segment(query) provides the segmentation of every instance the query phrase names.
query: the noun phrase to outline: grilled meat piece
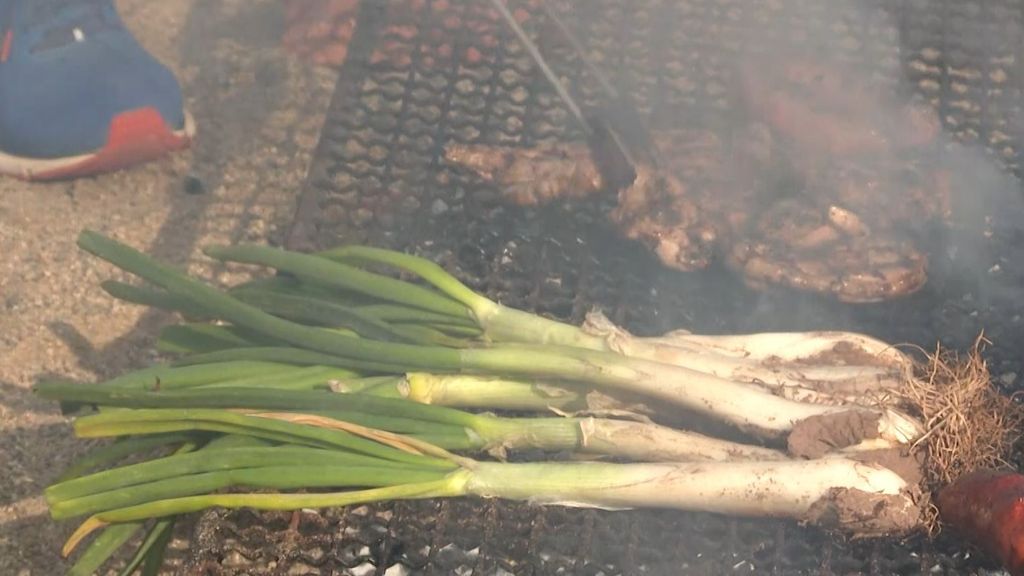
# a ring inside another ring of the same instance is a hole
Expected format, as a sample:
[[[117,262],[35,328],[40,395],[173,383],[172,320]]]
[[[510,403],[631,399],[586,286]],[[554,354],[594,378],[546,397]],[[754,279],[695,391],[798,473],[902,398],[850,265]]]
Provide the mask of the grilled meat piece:
[[[712,260],[714,249],[728,229],[720,204],[733,198],[721,190],[721,160],[724,150],[721,140],[708,131],[676,131],[656,134],[655,145],[663,152],[669,152],[669,170],[657,170],[645,165],[637,166],[637,176],[632,185],[618,191],[618,204],[609,216],[626,237],[640,241],[653,250],[666,265],[683,270],[705,268]],[[448,145],[445,158],[450,164],[469,169],[485,180],[498,184],[510,201],[522,205],[542,204],[557,199],[577,199],[603,190],[603,182],[588,148],[584,143],[569,144],[545,144],[534,148],[517,149],[479,145]]]
[[[755,289],[774,285],[827,294],[846,302],[874,302],[912,293],[927,283],[927,259],[914,242],[930,223],[948,218],[952,201],[949,175],[930,164],[922,146],[937,138],[939,124],[930,110],[886,100],[857,82],[844,68],[793,59],[777,67],[744,68],[741,77],[750,117],[740,126],[718,133],[705,130],[656,131],[652,138],[662,160],[657,169],[641,163],[634,184],[617,191],[618,204],[608,216],[624,236],[647,245],[666,266],[682,270],[699,270],[719,258]],[[511,201],[521,204],[538,204],[557,198],[577,199],[598,192],[604,184],[585,144],[548,144],[528,150],[456,145],[448,147],[447,161],[467,168],[502,187]]]
[[[949,218],[952,195],[949,175],[915,159],[874,157],[865,163],[838,161],[801,170],[803,194],[777,202],[733,245],[726,263],[741,273],[749,286],[760,287],[775,283],[830,294],[842,301],[859,303],[880,301],[915,292],[927,283],[927,258],[917,247],[914,239],[924,234],[931,223]]]
[[[452,144],[446,147],[445,158],[448,163],[470,169],[487,181],[497,183],[512,202],[522,205],[542,204],[558,198],[579,198],[597,192],[603,188],[601,176],[586,146],[581,144],[569,144],[551,143],[528,149],[515,149],[484,145],[472,145]]]
[[[906,238],[899,235],[874,234],[855,214],[836,206],[823,210],[808,203],[790,199],[780,202],[758,218],[755,226],[732,246],[726,263],[741,275],[748,286],[759,290],[773,284],[789,286],[801,290],[829,294],[841,301],[855,303],[875,302],[914,292],[922,287],[927,279],[927,258]]]
[[[676,130],[654,134],[654,143],[665,163],[658,171],[644,164],[637,167],[637,177],[633,185],[619,191],[617,207],[608,215],[626,237],[640,241],[651,249],[666,266],[685,271],[708,267],[720,246],[728,242],[731,234],[745,217],[746,211],[738,206],[750,197],[741,193],[742,189],[729,171],[724,170],[725,144],[715,133],[702,130]]]
[[[911,235],[930,221],[948,214],[949,196],[948,179],[921,166],[893,159],[867,166],[839,163],[802,168],[800,193],[779,198],[765,183],[763,162],[775,162],[769,143],[748,141],[728,147],[712,132],[692,130],[656,133],[655,142],[667,164],[659,170],[640,165],[633,185],[618,192],[618,203],[608,216],[624,236],[648,246],[666,266],[687,271],[707,267],[718,255],[754,289],[777,285],[827,294],[845,302],[873,302],[913,293],[927,281],[927,257],[916,248]],[[448,148],[448,160],[502,186],[511,201],[530,205],[558,198],[579,198],[600,190],[600,179],[583,143],[526,149],[456,146]]]
[[[701,222],[702,213],[687,187],[674,175],[656,171],[647,166],[639,166],[634,184],[620,191],[618,206],[608,215],[627,238],[638,240],[650,248],[665,265],[682,270],[692,270],[704,268],[711,262],[720,231],[718,227],[709,221]]]

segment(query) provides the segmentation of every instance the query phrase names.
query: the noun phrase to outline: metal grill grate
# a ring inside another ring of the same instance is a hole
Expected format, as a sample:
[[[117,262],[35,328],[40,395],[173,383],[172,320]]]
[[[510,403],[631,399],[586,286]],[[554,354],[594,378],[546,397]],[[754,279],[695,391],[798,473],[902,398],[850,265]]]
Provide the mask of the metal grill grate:
[[[1024,279],[1024,259],[1008,249],[1021,240],[1021,212],[1003,210],[991,236],[968,246],[983,261],[970,277],[953,258],[937,258],[931,283],[922,293],[895,303],[858,308],[789,293],[751,293],[721,270],[690,274],[666,271],[642,248],[625,241],[607,227],[601,201],[530,210],[504,204],[495,191],[442,164],[440,153],[448,142],[529,145],[543,140],[579,138],[570,118],[520,46],[481,0],[365,3],[288,242],[301,250],[354,241],[411,251],[437,260],[473,287],[504,303],[577,322],[595,305],[636,333],[653,334],[683,327],[702,332],[827,328],[866,331],[891,340],[932,346],[937,334],[947,345],[965,348],[984,326],[996,345],[989,350],[994,371],[1023,373],[1011,349],[1024,338],[1020,317],[1024,303],[1015,287]],[[287,532],[283,516],[212,512],[201,519],[189,573],[388,574],[448,574],[973,574],[985,566],[978,559],[948,554],[949,542],[843,541],[786,523],[726,519],[712,515],[651,511],[609,513],[478,501],[440,501],[367,506],[308,515],[299,534]],[[840,58],[872,66],[872,82],[912,88],[938,106],[948,130],[964,142],[982,142],[1011,170],[1016,168],[1021,70],[1015,59],[1024,38],[1019,3],[919,0],[854,6],[805,0],[589,0],[565,15],[592,53],[658,125],[713,125],[725,118],[730,106],[727,88],[730,61],[742,50],[761,50],[779,40],[834,51]],[[563,46],[551,44],[542,19],[532,15],[524,23],[582,102],[595,103],[597,88]],[[529,0],[509,3],[530,12]],[[985,271],[998,261],[999,273]]]
[[[539,509],[521,503],[458,501],[396,503],[327,511],[323,515],[306,513],[298,533],[287,532],[288,515],[210,512],[201,519],[194,542],[195,556],[182,573],[210,575],[275,574],[425,574],[606,575],[631,574],[716,576],[726,574],[831,575],[868,574],[977,574],[986,564],[940,553],[952,544],[945,539],[937,545],[915,541],[903,544],[885,541],[843,542],[814,531],[778,522],[732,520],[709,515],[656,511],[605,512],[556,508]]]

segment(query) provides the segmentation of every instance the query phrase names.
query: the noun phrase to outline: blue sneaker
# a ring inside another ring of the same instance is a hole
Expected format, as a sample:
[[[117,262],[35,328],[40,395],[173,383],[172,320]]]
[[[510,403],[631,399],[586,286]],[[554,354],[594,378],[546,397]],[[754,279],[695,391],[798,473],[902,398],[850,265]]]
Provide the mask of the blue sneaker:
[[[119,169],[143,162],[189,146],[195,125],[183,109],[181,91],[175,76],[141,46],[124,25],[111,0],[0,0],[0,173],[32,180],[66,179]]]

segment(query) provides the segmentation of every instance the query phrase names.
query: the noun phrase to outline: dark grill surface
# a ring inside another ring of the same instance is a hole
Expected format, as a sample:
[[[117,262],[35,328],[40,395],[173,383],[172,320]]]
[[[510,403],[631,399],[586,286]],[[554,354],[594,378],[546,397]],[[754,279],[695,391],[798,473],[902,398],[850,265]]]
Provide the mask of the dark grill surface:
[[[878,5],[794,0],[586,0],[564,14],[588,48],[655,124],[715,126],[729,113],[729,64],[741,50],[767,51],[781,41],[827,51],[872,69],[871,81],[917,92],[939,109],[952,140],[977,146],[949,158],[968,187],[976,225],[937,235],[932,258],[932,280],[924,291],[895,303],[852,307],[789,292],[752,293],[722,270],[680,274],[662,268],[646,250],[622,239],[604,223],[608,206],[599,201],[525,209],[504,204],[495,190],[445,166],[439,156],[447,142],[519,145],[579,137],[569,117],[519,45],[482,0],[365,3],[289,240],[299,250],[359,241],[433,257],[476,289],[504,303],[577,322],[594,306],[636,333],[653,334],[680,328],[709,333],[823,328],[860,330],[893,341],[933,348],[937,340],[963,350],[983,328],[995,344],[988,349],[991,368],[1008,390],[1017,389],[1015,374],[1024,373],[1012,350],[1024,341],[1021,325],[1024,258],[1010,250],[1020,239],[1020,188],[1008,174],[1017,169],[1021,86],[1022,6],[1008,1],[909,0]],[[211,512],[200,521],[188,573],[231,574],[833,574],[978,574],[984,566],[976,555],[950,554],[951,542],[844,541],[790,524],[658,511],[604,512],[465,500],[398,503],[306,514],[298,533],[286,531],[288,516]],[[582,101],[594,105],[598,91],[564,47],[554,43],[543,19],[523,1],[509,3],[532,14],[523,24]],[[1007,169],[981,170],[987,161]]]

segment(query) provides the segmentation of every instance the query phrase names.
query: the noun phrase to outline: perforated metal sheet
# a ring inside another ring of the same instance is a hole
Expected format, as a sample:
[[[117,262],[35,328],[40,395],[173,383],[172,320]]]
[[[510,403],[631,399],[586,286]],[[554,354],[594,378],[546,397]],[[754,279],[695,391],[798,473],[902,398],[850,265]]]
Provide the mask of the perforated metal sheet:
[[[965,348],[984,327],[993,341],[990,365],[1008,389],[1018,386],[1009,373],[1022,373],[1014,348],[1024,341],[1022,324],[1024,259],[1011,249],[1021,241],[1019,204],[993,204],[1020,197],[1019,185],[986,171],[986,186],[978,186],[978,221],[989,215],[989,236],[971,230],[940,238],[929,287],[909,299],[872,306],[850,306],[785,292],[752,293],[720,269],[690,274],[666,271],[642,248],[622,239],[606,226],[601,201],[526,210],[503,203],[496,192],[445,166],[439,157],[446,142],[528,145],[541,140],[579,138],[570,118],[519,45],[480,0],[365,3],[288,243],[302,250],[356,241],[410,251],[435,259],[473,287],[507,304],[577,322],[595,305],[636,333],[653,334],[683,327],[707,333],[820,328],[861,330],[892,341]],[[837,574],[977,574],[986,565],[976,557],[950,553],[961,547],[950,542],[844,541],[787,523],[737,520],[709,515],[654,511],[598,512],[468,500],[386,504],[307,515],[298,534],[285,530],[287,517],[244,512],[207,514],[200,522],[189,573],[230,574]],[[1017,2],[920,0],[854,5],[798,0],[750,3],[744,0],[587,0],[565,14],[590,51],[658,124],[714,125],[729,114],[728,77],[731,59],[741,50],[763,50],[778,39],[834,51],[841,58],[871,65],[873,82],[916,90],[939,109],[949,132],[963,142],[982,141],[977,157],[994,157],[1010,170],[1016,167],[1020,87],[1021,7]],[[524,23],[581,100],[593,103],[597,90],[562,46],[550,43],[543,19],[525,1],[509,3],[531,14]],[[958,157],[968,172],[979,164]]]

